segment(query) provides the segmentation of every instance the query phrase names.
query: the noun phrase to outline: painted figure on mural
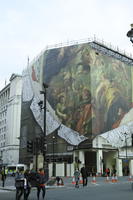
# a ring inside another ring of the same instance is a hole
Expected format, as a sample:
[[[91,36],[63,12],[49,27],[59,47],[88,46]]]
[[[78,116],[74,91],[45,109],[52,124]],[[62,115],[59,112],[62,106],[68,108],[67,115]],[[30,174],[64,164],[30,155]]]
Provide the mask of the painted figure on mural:
[[[86,134],[91,134],[92,132],[91,127],[92,129],[92,120],[95,116],[94,117],[94,112],[91,102],[91,95],[90,91],[86,88],[85,87],[82,93],[82,96],[80,109],[79,114],[79,119],[76,126],[76,131],[77,131],[81,134],[85,135]]]
[[[67,120],[66,107],[65,97],[66,96],[62,95],[59,97],[59,101],[56,107],[56,113],[58,117],[59,117],[63,124],[64,123],[65,123],[66,118]]]
[[[124,113],[126,113],[128,109],[128,105],[126,101],[122,95],[120,89],[117,87],[116,86],[114,81],[107,78],[105,74],[104,73],[101,77],[101,82],[99,86],[97,88],[96,93],[96,97],[97,107],[99,110],[99,112],[102,108],[102,113],[103,111],[104,115],[100,115],[104,118],[100,120],[103,122],[105,122],[105,126],[101,124],[101,131],[103,127],[105,132],[112,129],[114,124],[118,119],[118,117],[120,109],[122,109]],[[121,117],[125,116],[122,113]]]

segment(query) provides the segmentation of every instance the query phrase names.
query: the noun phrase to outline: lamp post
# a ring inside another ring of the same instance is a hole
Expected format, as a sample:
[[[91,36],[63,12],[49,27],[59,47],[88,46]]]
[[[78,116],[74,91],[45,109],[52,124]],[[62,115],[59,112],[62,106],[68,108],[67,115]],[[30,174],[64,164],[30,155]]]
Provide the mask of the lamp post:
[[[52,137],[53,143],[53,163],[52,174],[53,178],[55,175],[55,168],[54,155],[55,151],[54,153],[54,146],[55,140],[55,136]]]
[[[129,37],[131,42],[133,43],[133,24],[131,24],[131,31],[130,29],[127,33],[127,37]]]
[[[46,155],[46,144],[47,146],[46,137],[46,91],[48,87],[48,85],[44,83],[43,82],[44,91],[39,91],[41,92],[39,93],[44,95],[44,107],[42,108],[41,106],[41,109],[44,109],[44,121],[43,125],[44,127],[43,136],[41,138],[43,142],[43,148],[42,146],[43,156],[43,164],[44,170],[47,170]],[[42,101],[40,104],[40,106],[42,102],[43,103]]]
[[[126,155],[126,163],[127,161],[127,133],[126,132],[124,133],[125,139],[125,143]]]

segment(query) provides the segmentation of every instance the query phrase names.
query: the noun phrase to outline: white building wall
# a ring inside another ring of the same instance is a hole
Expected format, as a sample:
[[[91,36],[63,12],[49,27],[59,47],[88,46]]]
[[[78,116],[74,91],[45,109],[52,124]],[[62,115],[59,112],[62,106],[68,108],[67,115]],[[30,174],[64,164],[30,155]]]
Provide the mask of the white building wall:
[[[48,167],[49,165],[49,177],[52,177],[52,173],[53,163],[49,163]]]
[[[73,163],[71,164],[67,164],[67,176],[73,176],[74,172],[74,167]]]
[[[99,175],[103,173],[103,154],[102,150],[98,150],[97,153],[97,172]]]
[[[21,114],[21,98],[22,84],[22,80],[21,76],[17,76],[15,74],[13,78],[12,76],[10,87],[10,95],[8,103],[7,116],[7,128],[6,141],[5,150],[3,153],[3,159],[4,163],[11,164],[15,164],[19,163],[19,142],[20,142],[18,138],[20,137],[20,132]]]
[[[116,172],[118,176],[122,176],[123,175],[122,170],[122,159],[118,159],[117,157],[116,162],[116,166],[117,172]]]
[[[130,160],[129,163],[130,175],[133,176],[133,160]]]
[[[56,163],[56,176],[64,176],[64,163]]]

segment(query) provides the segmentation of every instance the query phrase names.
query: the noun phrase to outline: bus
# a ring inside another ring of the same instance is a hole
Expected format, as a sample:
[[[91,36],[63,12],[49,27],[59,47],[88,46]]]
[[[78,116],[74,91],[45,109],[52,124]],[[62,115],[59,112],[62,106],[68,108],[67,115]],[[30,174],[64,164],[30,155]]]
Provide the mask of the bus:
[[[13,176],[15,176],[16,172],[19,170],[25,171],[27,168],[25,164],[15,164],[17,165],[13,164],[11,165],[7,165],[6,168],[8,172],[7,174]]]

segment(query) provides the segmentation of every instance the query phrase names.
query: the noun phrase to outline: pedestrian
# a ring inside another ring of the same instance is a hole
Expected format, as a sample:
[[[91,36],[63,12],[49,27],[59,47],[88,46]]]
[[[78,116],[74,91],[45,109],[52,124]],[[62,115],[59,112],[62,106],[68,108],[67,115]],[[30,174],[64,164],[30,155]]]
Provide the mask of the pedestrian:
[[[110,170],[111,169],[107,168],[107,176],[110,176]]]
[[[78,169],[77,167],[74,173],[75,181],[75,187],[78,188],[79,188],[79,183],[80,171]]]
[[[1,176],[3,177],[1,177],[2,181],[2,185],[4,188],[5,184],[5,181],[6,177],[5,172],[5,168],[3,168],[1,172]]]
[[[36,183],[37,184],[36,178],[37,172],[33,169],[31,169],[30,172],[30,182],[32,187],[37,187]]]
[[[28,197],[30,193],[31,189],[31,182],[30,171],[28,168],[24,173],[24,177],[26,180],[26,184],[24,188],[24,199],[27,200],[28,200]]]
[[[60,181],[61,179],[58,175],[56,178],[57,183],[58,187],[60,185]]]
[[[112,172],[115,177],[116,175],[117,169],[116,171],[115,167],[113,167]]]
[[[17,171],[15,178],[16,193],[16,200],[20,200],[22,195],[24,194],[24,186],[26,183],[25,184],[24,174],[22,170],[20,169],[21,170]]]
[[[110,174],[110,169],[108,168],[106,168],[105,173],[106,171],[106,176],[108,176],[109,178]]]
[[[83,182],[83,187],[86,186],[87,186],[87,182],[88,180],[87,179],[88,175],[87,168],[86,170],[85,166],[83,166],[80,171],[82,176]]]
[[[7,177],[8,173],[8,169],[6,167],[5,172],[5,180]]]
[[[92,177],[95,177],[96,176],[96,172],[95,167],[92,167],[92,171],[91,169],[92,173]]]
[[[39,171],[36,176],[37,186],[37,196],[38,200],[39,200],[41,189],[42,191],[42,198],[44,199],[46,191],[45,184],[47,180],[46,176],[43,169],[41,169],[43,168],[39,169]]]

